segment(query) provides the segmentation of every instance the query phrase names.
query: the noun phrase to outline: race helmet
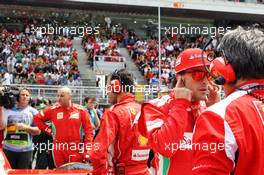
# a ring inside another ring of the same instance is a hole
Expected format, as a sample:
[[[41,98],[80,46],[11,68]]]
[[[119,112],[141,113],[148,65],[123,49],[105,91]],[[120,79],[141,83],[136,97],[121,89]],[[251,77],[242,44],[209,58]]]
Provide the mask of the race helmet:
[[[180,53],[176,60],[175,67],[175,73],[178,73],[191,68],[197,67],[204,66],[202,59],[202,49],[196,48],[188,48],[190,49],[185,49],[184,51]],[[207,55],[207,51],[206,50],[203,54],[206,67],[210,65],[210,63],[207,59],[208,53]]]

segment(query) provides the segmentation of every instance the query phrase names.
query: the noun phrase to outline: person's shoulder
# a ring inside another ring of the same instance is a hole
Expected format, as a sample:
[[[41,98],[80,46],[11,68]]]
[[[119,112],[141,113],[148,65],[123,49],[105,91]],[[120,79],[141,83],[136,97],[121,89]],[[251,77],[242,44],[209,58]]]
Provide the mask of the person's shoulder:
[[[157,98],[149,101],[145,103],[148,103],[154,106],[159,107],[166,105],[167,105],[173,100],[172,96],[168,94],[169,95],[164,95]]]
[[[75,109],[82,110],[86,110],[82,105],[76,104],[74,102],[73,106]]]
[[[126,103],[120,103],[116,104],[109,108],[109,112],[111,113],[111,112],[119,115],[120,114],[125,114],[123,115],[129,114],[132,110],[132,114],[134,110],[135,112],[135,113],[139,111],[141,107],[141,104],[138,103],[134,101]]]
[[[238,105],[232,105],[240,101],[239,98],[247,94],[247,92],[245,91],[235,91],[235,92],[231,94],[224,99],[207,108],[204,112],[209,112],[214,113],[218,115],[224,119],[225,117],[226,111]]]
[[[51,110],[60,108],[62,106],[58,103],[54,103],[54,104],[46,108],[46,109]]]
[[[38,113],[38,110],[35,108],[31,106],[28,106],[28,110],[33,113],[33,114]]]

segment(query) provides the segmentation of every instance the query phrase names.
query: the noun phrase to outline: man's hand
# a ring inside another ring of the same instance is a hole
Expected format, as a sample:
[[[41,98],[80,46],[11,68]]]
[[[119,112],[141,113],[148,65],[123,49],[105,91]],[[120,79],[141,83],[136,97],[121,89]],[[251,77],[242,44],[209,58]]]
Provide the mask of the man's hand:
[[[209,94],[207,96],[207,100],[206,102],[207,106],[210,106],[214,104],[215,103],[219,102],[221,98],[220,96],[220,92],[221,88],[220,86],[213,83],[214,82],[209,82],[208,88],[209,92]]]
[[[83,162],[86,163],[92,164],[91,160],[90,159],[90,155],[86,152],[84,152],[82,156],[83,158]]]
[[[45,128],[45,133],[49,135],[50,136],[52,136],[52,131],[51,126],[50,128],[49,126]]]
[[[16,123],[16,127],[18,130],[27,131],[29,128],[29,126],[23,123]]]
[[[189,89],[185,87],[183,82],[182,77],[179,76],[177,79],[177,81],[176,85],[174,89],[174,98],[176,99],[183,98],[188,100],[189,101],[193,100],[192,99],[192,91]]]

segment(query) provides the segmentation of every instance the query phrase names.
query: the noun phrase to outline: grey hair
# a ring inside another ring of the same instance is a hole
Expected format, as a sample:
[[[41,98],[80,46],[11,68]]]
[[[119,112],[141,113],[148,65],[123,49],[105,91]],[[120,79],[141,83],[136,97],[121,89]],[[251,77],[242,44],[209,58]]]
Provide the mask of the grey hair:
[[[235,72],[236,76],[236,80],[241,79],[247,80],[248,79],[264,79],[264,33],[257,29],[250,29],[246,30],[241,27],[239,27],[234,30],[230,31],[224,35],[219,45],[219,49],[223,50],[226,56],[227,60],[232,66]]]

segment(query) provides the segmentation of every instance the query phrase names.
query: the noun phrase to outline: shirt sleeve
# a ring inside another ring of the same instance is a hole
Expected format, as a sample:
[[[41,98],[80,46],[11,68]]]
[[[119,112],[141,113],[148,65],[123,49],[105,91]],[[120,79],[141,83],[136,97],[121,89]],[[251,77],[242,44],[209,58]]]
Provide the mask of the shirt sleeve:
[[[45,109],[34,115],[34,119],[33,121],[34,125],[38,127],[41,131],[46,132],[47,132],[48,125],[44,122],[46,121],[50,121],[50,118],[51,108],[49,107]],[[50,134],[49,132],[48,134]]]
[[[221,117],[214,113],[210,111],[205,111],[197,120],[195,130],[193,138],[193,142],[194,158],[192,172],[193,175],[229,175],[233,170],[235,158],[235,153],[237,149],[237,145],[235,139],[229,126]]]
[[[108,110],[104,112],[101,122],[101,126],[98,134],[94,142],[94,145],[96,145],[95,149],[94,149],[89,153],[89,157],[95,169],[99,169],[105,167],[107,158],[107,154],[109,146],[113,143],[116,137],[118,131],[119,123],[116,114]]]
[[[85,136],[84,142],[87,143],[92,142],[93,138],[93,129],[91,124],[90,117],[87,111],[85,109],[83,110],[82,111],[82,116],[81,114],[82,119],[82,123]]]
[[[187,109],[191,104],[188,100],[182,99],[178,99],[176,100],[172,100],[171,104],[167,104],[168,106],[168,113],[166,114],[163,113],[156,109],[156,110],[150,109],[152,110],[148,110],[148,106],[143,107],[143,111],[142,115],[152,115],[152,118],[156,118],[156,119],[148,123],[152,123],[150,124],[147,123],[147,129],[149,126],[149,131],[148,136],[149,142],[154,151],[159,153],[166,157],[170,157],[174,155],[177,151],[173,149],[172,145],[179,144],[181,139],[183,138],[184,130],[184,128],[186,124],[188,116],[188,112]],[[164,120],[159,120],[162,119]]]

